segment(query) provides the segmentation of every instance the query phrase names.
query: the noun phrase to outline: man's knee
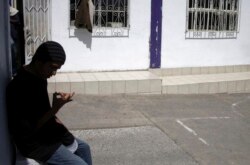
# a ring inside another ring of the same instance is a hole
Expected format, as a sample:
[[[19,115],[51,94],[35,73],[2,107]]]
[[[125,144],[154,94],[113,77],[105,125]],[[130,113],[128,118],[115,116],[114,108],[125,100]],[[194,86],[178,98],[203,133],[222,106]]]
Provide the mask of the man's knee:
[[[83,148],[85,150],[90,150],[90,145],[87,143],[81,140],[77,140],[79,148]]]

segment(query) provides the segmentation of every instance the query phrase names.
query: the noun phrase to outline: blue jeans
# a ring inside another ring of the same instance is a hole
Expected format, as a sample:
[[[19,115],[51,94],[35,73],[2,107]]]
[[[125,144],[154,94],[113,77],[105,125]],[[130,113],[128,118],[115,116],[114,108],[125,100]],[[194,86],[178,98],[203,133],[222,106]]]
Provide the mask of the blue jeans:
[[[53,155],[48,159],[46,163],[49,165],[92,165],[92,161],[90,148],[88,144],[85,142],[79,139],[76,139],[78,143],[78,148],[75,152],[75,153],[70,152],[64,145],[61,145]]]

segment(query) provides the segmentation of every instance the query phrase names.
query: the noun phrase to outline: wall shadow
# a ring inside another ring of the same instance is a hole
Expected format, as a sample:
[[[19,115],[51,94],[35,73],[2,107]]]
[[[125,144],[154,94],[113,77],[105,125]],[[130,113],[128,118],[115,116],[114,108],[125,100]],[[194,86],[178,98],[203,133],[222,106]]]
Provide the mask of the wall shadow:
[[[79,39],[82,43],[86,45],[87,48],[91,49],[92,45],[92,33],[89,32],[85,29],[75,29],[74,32],[74,36],[70,36],[73,37],[75,37]]]

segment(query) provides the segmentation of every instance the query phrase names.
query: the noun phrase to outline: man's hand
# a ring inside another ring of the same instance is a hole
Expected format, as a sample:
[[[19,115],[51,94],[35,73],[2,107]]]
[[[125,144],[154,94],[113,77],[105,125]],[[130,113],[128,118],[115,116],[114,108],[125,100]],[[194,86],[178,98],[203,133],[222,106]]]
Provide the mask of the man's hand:
[[[37,129],[38,129],[44,125],[44,123],[45,123],[58,112],[61,107],[65,104],[73,100],[72,99],[72,98],[75,93],[74,92],[72,93],[63,93],[55,92],[53,95],[52,110],[47,112],[38,122],[37,125]]]
[[[53,95],[52,110],[56,111],[56,112],[65,104],[71,101],[72,101],[72,97],[73,97],[75,93],[73,92],[74,93],[69,93],[55,92]]]

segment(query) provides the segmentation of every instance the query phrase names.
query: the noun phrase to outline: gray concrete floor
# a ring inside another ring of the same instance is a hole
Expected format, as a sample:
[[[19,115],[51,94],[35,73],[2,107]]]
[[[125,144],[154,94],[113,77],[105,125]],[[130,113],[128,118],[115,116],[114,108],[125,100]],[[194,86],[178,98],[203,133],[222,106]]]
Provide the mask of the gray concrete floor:
[[[91,145],[94,165],[193,165],[197,164],[204,165],[250,165],[250,94],[216,94],[214,95],[143,95],[137,96],[133,95],[127,96],[118,95],[108,96],[94,96],[78,95],[74,96],[74,100],[63,107],[58,116],[72,132],[76,136],[86,141]]]

